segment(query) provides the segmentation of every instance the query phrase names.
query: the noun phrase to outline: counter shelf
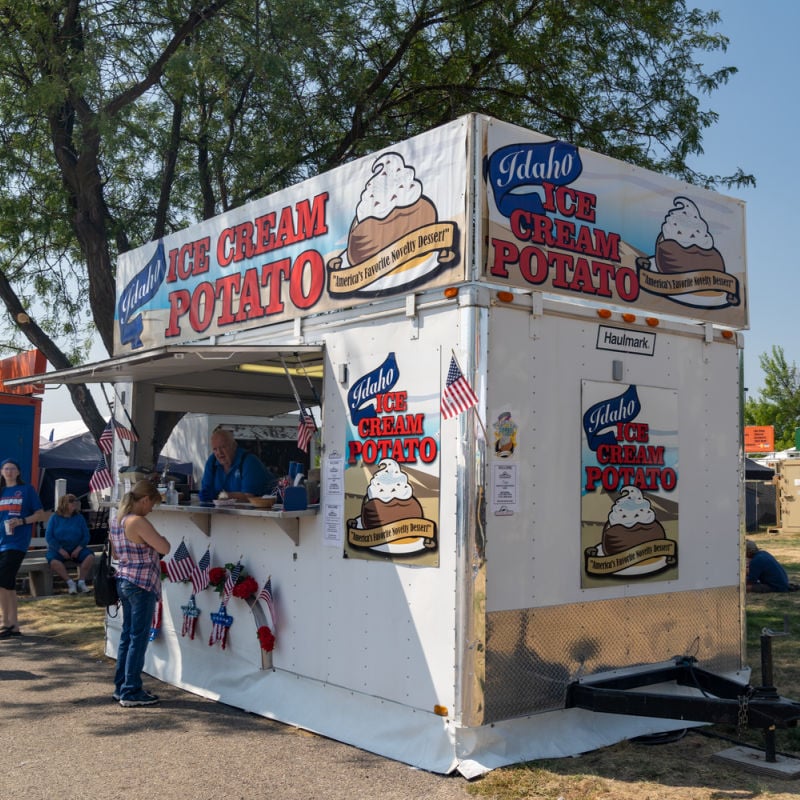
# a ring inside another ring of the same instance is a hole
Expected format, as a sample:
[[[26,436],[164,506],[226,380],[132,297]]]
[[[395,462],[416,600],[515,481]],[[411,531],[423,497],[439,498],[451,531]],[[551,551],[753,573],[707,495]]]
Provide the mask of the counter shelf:
[[[247,503],[237,504],[220,507],[201,505],[174,505],[162,503],[157,507],[156,511],[183,514],[188,515],[193,524],[207,536],[210,536],[210,522],[212,516],[243,516],[264,518],[280,527],[293,542],[299,547],[300,531],[300,518],[314,516],[319,513],[319,506],[315,505],[303,510],[285,511],[281,508],[265,509],[258,509]]]

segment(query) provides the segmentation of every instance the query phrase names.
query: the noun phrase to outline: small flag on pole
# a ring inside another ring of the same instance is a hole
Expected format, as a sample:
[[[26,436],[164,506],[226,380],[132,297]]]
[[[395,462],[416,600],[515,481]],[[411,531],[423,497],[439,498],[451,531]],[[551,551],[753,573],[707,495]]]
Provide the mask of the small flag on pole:
[[[274,600],[272,592],[271,579],[271,575],[265,583],[258,596],[258,600],[264,600],[268,608],[271,618],[273,624],[273,628],[277,628],[277,618],[274,606]]]
[[[301,408],[300,412],[297,436],[297,444],[298,448],[305,452],[308,452],[310,442],[316,430],[316,426],[313,417],[305,408]]]
[[[441,412],[444,419],[452,418],[478,404],[478,398],[469,383],[463,375],[454,356],[452,355],[443,393],[441,399]]]
[[[172,559],[166,565],[166,570],[170,581],[175,582],[187,581],[191,579],[196,567],[192,558],[184,541],[181,541]]]
[[[89,481],[89,490],[95,492],[101,492],[106,489],[113,487],[114,482],[106,463],[105,456],[101,454],[99,460]]]
[[[195,568],[191,576],[193,594],[203,590],[209,585],[210,563],[210,547],[209,547]]]
[[[112,453],[115,432],[118,438],[136,442],[138,438],[135,433],[117,421],[112,417],[109,421],[101,434],[98,445],[102,452],[108,454]]]
[[[236,584],[242,568],[241,561],[238,561],[231,571],[228,573],[223,590],[223,599],[222,604],[226,605],[231,596],[233,589]]]

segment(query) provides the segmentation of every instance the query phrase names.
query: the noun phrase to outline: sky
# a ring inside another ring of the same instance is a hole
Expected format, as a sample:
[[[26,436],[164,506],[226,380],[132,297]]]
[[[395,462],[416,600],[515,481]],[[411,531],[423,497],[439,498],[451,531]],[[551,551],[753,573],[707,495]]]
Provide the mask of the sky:
[[[791,237],[800,226],[800,204],[793,203],[793,187],[798,178],[798,158],[794,146],[800,124],[800,98],[796,83],[800,64],[797,41],[800,24],[800,2],[796,0],[761,0],[756,5],[750,0],[687,0],[687,5],[720,12],[722,19],[716,29],[730,39],[726,54],[698,54],[709,70],[725,65],[737,67],[739,71],[728,84],[702,100],[704,108],[719,112],[718,122],[703,133],[704,154],[690,163],[700,171],[711,174],[730,175],[739,167],[756,177],[756,188],[719,190],[724,194],[745,200],[750,329],[744,334],[744,381],[749,397],[756,397],[763,386],[763,375],[758,357],[776,345],[782,347],[788,363],[800,363],[800,335],[794,320],[800,313],[800,276]],[[73,419],[78,416],[65,389],[47,390],[42,411],[43,424]],[[99,389],[92,391],[103,413],[107,408]],[[108,357],[101,348],[93,351],[91,361]]]
[[[793,0],[695,0],[693,5],[704,10],[718,10],[723,18],[716,29],[730,39],[727,52],[707,61],[709,66],[732,65],[739,70],[729,83],[709,97],[705,105],[719,113],[718,123],[703,134],[704,155],[692,163],[706,173],[731,175],[738,166],[756,177],[756,188],[720,190],[725,194],[745,200],[750,329],[744,333],[744,384],[753,399],[764,386],[759,357],[776,345],[782,347],[788,363],[800,363],[800,338],[795,320],[800,312],[800,274],[792,241],[793,231],[800,229],[800,205],[793,202],[793,187],[798,178],[798,154],[794,147],[800,122],[800,98],[796,83],[800,58],[797,45],[797,33],[800,28],[800,3]]]

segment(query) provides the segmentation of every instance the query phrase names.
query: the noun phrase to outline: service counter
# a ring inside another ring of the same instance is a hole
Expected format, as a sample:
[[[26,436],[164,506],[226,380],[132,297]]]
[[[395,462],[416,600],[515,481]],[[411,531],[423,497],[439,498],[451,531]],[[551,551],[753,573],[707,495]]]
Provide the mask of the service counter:
[[[304,517],[313,517],[319,513],[319,506],[315,505],[303,510],[284,511],[281,506],[275,506],[271,509],[258,509],[247,503],[237,503],[229,506],[197,505],[180,505],[160,504],[153,512],[157,514],[183,515],[207,536],[211,536],[215,529],[233,521],[231,518],[246,518],[247,523],[262,520],[265,524],[265,530],[276,529],[283,531],[298,547],[300,543],[300,519]],[[160,532],[170,538],[165,530]]]

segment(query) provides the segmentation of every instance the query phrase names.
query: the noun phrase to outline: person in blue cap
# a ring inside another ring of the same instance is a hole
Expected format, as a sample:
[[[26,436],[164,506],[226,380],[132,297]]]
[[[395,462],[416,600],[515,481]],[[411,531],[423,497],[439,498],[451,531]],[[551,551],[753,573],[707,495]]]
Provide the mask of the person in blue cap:
[[[44,520],[45,516],[39,496],[33,487],[22,480],[20,467],[17,461],[7,457],[0,465],[0,534],[0,611],[2,622],[0,629],[0,641],[21,636],[18,620],[18,607],[16,591],[16,580],[19,568],[30,545],[34,524]]]
[[[245,500],[251,496],[259,496],[274,493],[278,479],[262,463],[258,457],[238,445],[231,431],[218,427],[212,432],[211,439],[212,452],[205,464],[199,495],[200,501],[209,502],[217,498],[223,491],[230,499]]]

